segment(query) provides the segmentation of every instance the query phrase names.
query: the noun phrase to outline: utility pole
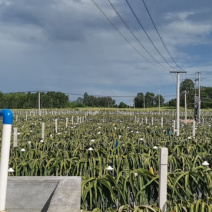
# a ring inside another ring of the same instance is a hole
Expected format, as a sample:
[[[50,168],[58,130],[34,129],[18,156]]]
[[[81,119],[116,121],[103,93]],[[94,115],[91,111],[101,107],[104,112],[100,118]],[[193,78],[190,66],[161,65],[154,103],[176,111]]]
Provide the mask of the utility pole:
[[[145,108],[145,95],[143,93],[143,108]]]
[[[196,91],[196,87],[197,83],[196,83],[198,80],[199,79],[195,79],[195,90],[194,103],[194,120],[197,121],[198,117],[198,99]]]
[[[160,113],[160,87],[158,87],[158,94],[159,92],[158,96],[159,106],[159,115]]]
[[[201,120],[201,104],[200,89],[200,76],[201,72],[196,72],[198,73],[198,77],[199,78],[195,79],[195,110],[196,108],[194,116],[195,114],[196,118],[198,114],[198,121],[200,124]],[[196,81],[198,81],[198,99],[196,96]]]
[[[185,73],[188,71],[170,71],[170,73],[177,73],[177,90],[176,88],[177,92],[177,102],[176,106],[177,114],[176,113],[177,118],[176,116],[177,122],[177,130],[176,128],[177,132],[176,135],[179,136],[180,132],[179,134],[180,128],[180,122],[179,118],[180,112],[180,73]]]
[[[38,93],[38,109],[39,117],[41,115],[40,106],[40,90]]]
[[[185,124],[187,124],[187,96],[188,92],[186,90],[183,92],[185,96],[184,95],[185,101]]]
[[[133,101],[134,107],[135,110],[135,97]]]
[[[199,124],[201,122],[201,118],[200,117],[201,113],[200,109],[201,111],[201,103],[200,90],[200,73],[202,72],[198,72],[198,76],[199,82],[198,81],[199,88],[199,92],[198,105],[199,106],[198,109],[198,118]]]

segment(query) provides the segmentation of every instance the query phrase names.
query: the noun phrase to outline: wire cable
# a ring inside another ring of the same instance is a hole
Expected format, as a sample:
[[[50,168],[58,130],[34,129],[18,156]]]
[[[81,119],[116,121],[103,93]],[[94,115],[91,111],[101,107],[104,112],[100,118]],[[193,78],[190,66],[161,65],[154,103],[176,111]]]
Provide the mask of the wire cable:
[[[128,44],[129,43],[132,48],[147,61],[153,65],[155,65],[149,60],[142,54],[141,53],[126,37],[124,35],[113,23],[109,18],[99,6],[94,0],[92,0],[92,1],[99,10],[105,17],[116,30],[125,40]]]
[[[144,59],[150,63],[155,66],[155,64],[154,64],[143,55],[140,52],[134,45],[133,46],[131,42],[130,44],[130,42],[124,35],[115,25],[100,7],[94,0],[91,1],[94,3],[94,4],[105,17],[115,29],[130,45],[133,49],[134,48],[135,51],[141,55]],[[116,12],[117,14],[123,22],[128,29],[129,30],[131,31],[129,32],[132,32],[126,23],[121,17],[118,12]],[[174,81],[173,76],[172,74],[172,79],[174,83],[175,85],[176,83],[176,81]],[[138,38],[135,35],[133,34],[135,33],[132,33],[134,36],[134,37]],[[163,68],[167,69],[166,67],[162,66]],[[140,45],[144,46],[140,43],[139,41]],[[111,3],[110,0],[109,3]],[[114,9],[116,8],[114,7],[113,7]],[[139,40],[137,39],[136,39],[137,41]],[[116,9],[115,11],[117,11]]]
[[[168,68],[167,68],[157,61],[143,45],[137,37],[130,28],[121,16],[114,6],[111,2],[110,0],[107,1],[109,2],[111,6],[119,17],[126,27],[134,37],[141,46],[148,54],[151,58],[163,68],[169,70]]]
[[[144,0],[142,0],[146,10],[148,14],[155,29],[164,47],[168,53],[170,57],[175,64],[179,69],[183,70],[176,62],[174,59],[166,46],[166,45],[161,36],[155,24],[148,8]]]
[[[174,70],[175,68],[170,64],[168,62],[163,56],[155,45],[154,43],[146,31],[138,18],[133,9],[129,3],[128,0],[126,0],[127,4],[129,7],[134,16],[142,29],[151,43],[154,47],[155,49],[161,57],[162,57],[166,64],[167,64]]]

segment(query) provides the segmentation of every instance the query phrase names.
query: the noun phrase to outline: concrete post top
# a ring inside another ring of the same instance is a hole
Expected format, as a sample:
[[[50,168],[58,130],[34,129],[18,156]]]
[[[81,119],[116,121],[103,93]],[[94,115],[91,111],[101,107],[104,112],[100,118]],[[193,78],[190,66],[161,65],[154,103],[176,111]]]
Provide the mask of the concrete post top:
[[[15,177],[8,177],[6,209],[7,212],[53,212],[57,211],[70,212],[80,212],[81,190],[81,177],[63,176],[65,177],[49,176],[45,176],[41,177],[37,176],[24,176],[22,177],[19,176]]]
[[[168,163],[168,148],[164,147],[162,148],[160,148],[160,164],[163,165],[167,165]]]

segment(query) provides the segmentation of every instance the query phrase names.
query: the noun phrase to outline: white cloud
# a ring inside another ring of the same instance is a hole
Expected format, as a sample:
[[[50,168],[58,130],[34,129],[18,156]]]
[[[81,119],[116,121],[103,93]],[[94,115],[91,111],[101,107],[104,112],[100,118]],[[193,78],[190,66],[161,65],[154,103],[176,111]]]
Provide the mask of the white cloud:
[[[194,11],[185,11],[183,12],[179,12],[175,13],[171,12],[173,13],[168,13],[165,15],[165,19],[168,20],[174,20],[179,19],[183,21],[187,19],[188,17],[188,16],[196,14]]]
[[[180,35],[187,36],[193,36],[203,35],[207,35],[212,32],[212,25],[208,24],[201,23],[197,23],[189,21],[174,21],[166,26],[166,30],[168,31],[169,29],[173,34],[176,33],[178,34],[176,35],[182,36]]]

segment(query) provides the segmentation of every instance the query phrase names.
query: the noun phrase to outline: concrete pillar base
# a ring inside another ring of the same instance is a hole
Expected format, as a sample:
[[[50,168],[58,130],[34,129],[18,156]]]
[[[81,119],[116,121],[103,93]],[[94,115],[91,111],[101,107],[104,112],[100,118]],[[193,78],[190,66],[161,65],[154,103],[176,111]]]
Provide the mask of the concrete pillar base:
[[[6,202],[6,212],[60,212],[80,212],[81,190],[81,177],[56,177],[52,176],[50,177],[46,176],[42,177],[27,177],[8,177],[7,193]]]

